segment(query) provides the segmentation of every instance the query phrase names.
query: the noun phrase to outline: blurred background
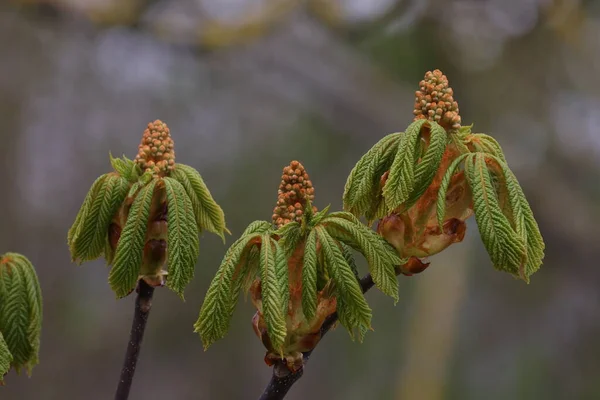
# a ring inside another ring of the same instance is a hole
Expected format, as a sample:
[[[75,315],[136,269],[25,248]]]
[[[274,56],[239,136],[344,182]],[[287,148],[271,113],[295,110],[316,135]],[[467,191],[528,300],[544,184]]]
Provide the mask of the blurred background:
[[[41,359],[31,378],[10,372],[0,393],[2,400],[112,399],[129,335],[134,296],[117,302],[107,283],[107,268],[101,260],[78,267],[71,263],[65,236],[93,179],[110,169],[108,154],[134,156],[146,123],[158,118],[167,122],[175,139],[177,160],[198,168],[226,214],[233,241],[251,220],[271,218],[282,168],[294,158],[304,163],[316,188],[316,206],[341,209],[341,196],[347,175],[361,155],[385,134],[403,130],[411,122],[414,93],[425,72],[439,67],[450,79],[465,125],[475,121],[474,131],[489,133],[499,140],[532,205],[548,247],[544,266],[527,285],[493,269],[472,220],[465,241],[431,260],[433,265],[421,275],[399,278],[401,299],[398,305],[374,290],[366,296],[374,310],[373,327],[363,344],[354,343],[342,328],[330,333],[316,350],[303,377],[290,392],[288,399],[464,399],[600,399],[600,246],[600,74],[600,2],[579,0],[7,0],[0,2],[0,156],[3,168],[1,196],[0,253],[13,250],[28,255],[38,270],[45,301]],[[205,352],[192,327],[210,281],[227,247],[214,235],[204,235],[195,279],[187,290],[184,304],[170,290],[157,290],[130,399],[257,399],[272,373],[263,362],[264,350],[251,329],[252,306],[241,298],[228,336]]]

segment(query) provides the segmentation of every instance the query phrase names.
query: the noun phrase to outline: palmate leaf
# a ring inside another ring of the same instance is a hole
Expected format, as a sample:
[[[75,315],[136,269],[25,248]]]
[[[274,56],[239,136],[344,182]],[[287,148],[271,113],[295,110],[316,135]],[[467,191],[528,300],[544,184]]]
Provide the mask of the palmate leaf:
[[[286,324],[287,306],[287,300],[289,297],[289,291],[287,273],[287,263],[281,263],[282,258],[277,255],[278,246],[276,241],[271,238],[269,234],[263,234],[261,238],[260,260],[262,299],[262,310],[266,324],[268,335],[271,341],[273,348],[282,353],[282,348],[287,332]]]
[[[487,168],[485,156],[483,153],[474,153],[465,159],[465,170],[467,178],[473,197],[473,207],[481,238],[495,268],[512,274],[519,277],[526,259],[526,248],[522,238],[515,231],[500,207],[490,173]]]
[[[429,121],[423,120],[419,120],[414,122],[407,128],[398,145],[398,150],[397,155],[390,168],[388,177],[383,189],[383,195],[388,211],[392,211],[403,203],[408,200],[415,187],[415,166],[420,137],[420,132],[423,125]]]
[[[421,160],[417,165],[415,169],[415,181],[414,188],[410,196],[405,203],[405,208],[410,208],[413,204],[417,202],[433,181],[441,162],[448,140],[448,136],[443,128],[435,122],[429,122],[430,130],[430,140],[424,155]]]
[[[254,233],[242,236],[232,244],[226,253],[209,287],[200,311],[199,317],[194,325],[194,329],[201,337],[205,350],[212,344],[227,334],[241,285],[237,284],[245,279],[244,274],[236,274],[245,254],[250,254],[251,250],[256,248],[255,244],[260,242],[261,235]]]
[[[445,175],[444,175],[438,191],[438,195],[436,205],[437,220],[441,230],[443,228],[443,224],[446,211],[446,197],[449,186],[452,178],[454,174],[457,170],[459,166],[465,159],[471,153],[466,153],[459,156],[452,162],[446,171]]]
[[[492,155],[498,158],[503,162],[506,162],[504,154],[502,149],[499,143],[492,137],[486,134],[480,133],[475,134],[470,134],[467,138],[467,142],[472,145],[476,152],[480,152]]]
[[[138,279],[143,257],[143,251],[148,221],[149,221],[153,195],[158,180],[153,179],[145,186],[140,190],[132,205],[125,225],[122,231],[117,247],[114,258],[113,266],[109,275],[109,282],[111,287],[116,294],[118,298],[125,297],[134,289]]]
[[[76,238],[73,239],[75,253],[72,255],[74,260],[80,264],[81,262],[95,259],[101,256],[105,247],[107,231],[111,221],[118,209],[125,199],[128,188],[128,184],[126,180],[114,173],[109,173],[95,192],[93,196],[89,210],[80,221],[81,228]]]
[[[199,231],[205,230],[217,234],[225,241],[224,232],[230,233],[226,227],[224,214],[222,209],[215,201],[199,173],[193,168],[184,164],[177,163],[171,176],[182,184],[191,200]]]
[[[11,364],[13,360],[12,354],[10,352],[1,332],[0,333],[0,385],[4,384],[3,383],[3,376],[9,371]]]
[[[370,327],[372,312],[365,299],[358,281],[347,262],[338,243],[328,232],[324,226],[320,225],[315,228],[317,234],[317,238],[321,246],[324,258],[325,265],[335,285],[338,302],[338,314],[340,321],[348,330],[352,338],[354,338],[354,329],[359,329],[359,339],[362,337],[360,333],[365,329],[369,329]]]
[[[397,302],[399,298],[397,280],[394,266],[402,264],[406,261],[401,260],[394,249],[380,236],[364,225],[350,213],[344,212],[330,214],[327,218],[323,220],[323,224],[328,232],[333,238],[354,248],[362,254],[367,260],[369,265],[369,269],[376,285],[382,292],[392,297]]]
[[[526,244],[527,252],[527,258],[523,269],[520,274],[525,281],[529,283],[529,277],[539,269],[542,263],[545,245],[538,226],[528,202],[522,189],[517,179],[508,166],[499,159],[497,161],[502,169],[505,184],[512,211],[512,215],[516,232]]]
[[[302,272],[302,304],[303,312],[307,320],[310,321],[314,318],[317,308],[317,234],[314,229],[310,231],[305,244]]]
[[[13,253],[8,253],[0,258],[0,331],[12,358],[11,365],[19,372],[21,368],[26,368],[29,374],[38,361],[42,318],[42,305],[41,292],[37,276],[33,267],[27,258],[19,254]]]
[[[167,241],[169,273],[167,280],[167,286],[177,293],[184,300],[183,292],[188,283],[193,279],[195,266],[198,256],[198,229],[192,207],[192,203],[183,186],[176,180],[172,178],[166,177],[163,179],[167,200],[167,208],[168,234]]]
[[[344,210],[352,213],[357,216],[368,214],[373,208],[372,204],[380,193],[380,181],[382,176],[391,166],[398,149],[398,145],[404,133],[394,133],[384,137],[369,150],[359,161],[352,170],[346,182],[343,197]]]

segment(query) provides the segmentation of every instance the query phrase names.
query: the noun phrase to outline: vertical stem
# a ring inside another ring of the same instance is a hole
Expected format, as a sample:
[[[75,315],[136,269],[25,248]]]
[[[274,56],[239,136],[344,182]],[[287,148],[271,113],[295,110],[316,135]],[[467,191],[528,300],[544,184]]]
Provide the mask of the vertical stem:
[[[136,298],[134,316],[125,358],[117,389],[115,396],[115,400],[127,400],[129,395],[141,346],[148,317],[152,304],[152,300],[154,288],[148,285],[144,280],[140,280],[138,284],[138,294]]]

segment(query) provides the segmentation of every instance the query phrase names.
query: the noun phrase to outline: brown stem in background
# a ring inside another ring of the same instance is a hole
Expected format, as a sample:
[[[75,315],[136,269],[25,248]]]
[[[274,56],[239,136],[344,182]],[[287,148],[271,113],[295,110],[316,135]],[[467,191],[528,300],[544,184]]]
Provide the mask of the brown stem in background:
[[[279,361],[275,363],[271,380],[259,400],[280,400],[284,398],[289,390],[297,380],[301,378],[303,374],[304,366],[308,361],[314,349],[303,353],[303,366],[297,371],[292,373],[288,368],[285,361]],[[336,312],[327,317],[320,330],[321,335],[321,339],[333,326],[337,322],[338,318],[337,312]],[[374,286],[373,279],[369,273],[360,280],[360,285],[363,293],[365,293]]]
[[[120,378],[115,396],[115,400],[127,400],[129,395],[141,346],[148,317],[152,304],[152,300],[154,288],[147,284],[144,280],[140,280],[138,284],[138,294],[136,298],[134,317],[132,325],[124,363],[121,373]]]

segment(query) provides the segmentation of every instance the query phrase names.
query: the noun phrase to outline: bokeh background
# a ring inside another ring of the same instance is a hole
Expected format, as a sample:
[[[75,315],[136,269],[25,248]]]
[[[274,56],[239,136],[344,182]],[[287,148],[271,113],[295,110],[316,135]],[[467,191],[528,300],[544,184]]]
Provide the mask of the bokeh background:
[[[134,156],[144,125],[158,117],[168,123],[175,138],[177,158],[199,170],[226,214],[233,241],[251,220],[271,218],[282,167],[295,158],[305,165],[316,187],[316,206],[339,209],[345,179],[358,158],[385,134],[402,130],[411,122],[414,91],[425,72],[438,67],[448,75],[465,123],[476,122],[475,129],[498,138],[530,201],[547,244],[545,264],[528,285],[493,270],[472,220],[464,242],[433,258],[431,267],[419,276],[400,278],[401,300],[398,305],[374,290],[366,296],[374,309],[373,328],[363,344],[354,343],[341,328],[328,335],[315,352],[302,379],[290,392],[288,399],[392,399],[411,400],[600,399],[600,228],[600,1],[567,0],[4,0],[0,4],[0,158],[2,162],[0,253],[15,251],[27,254],[38,270],[45,301],[41,359],[31,378],[10,372],[0,393],[2,400],[111,399],[119,376],[133,312],[133,296],[117,302],[107,283],[107,268],[101,260],[78,267],[70,262],[65,236],[92,181],[110,168],[108,154]],[[168,290],[157,291],[130,399],[256,399],[272,374],[262,360],[264,349],[251,330],[252,306],[241,298],[228,336],[205,352],[192,328],[208,285],[226,249],[216,236],[204,235],[195,279],[187,290],[185,304]]]

